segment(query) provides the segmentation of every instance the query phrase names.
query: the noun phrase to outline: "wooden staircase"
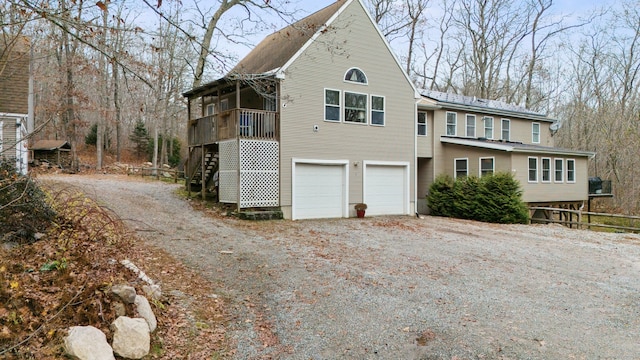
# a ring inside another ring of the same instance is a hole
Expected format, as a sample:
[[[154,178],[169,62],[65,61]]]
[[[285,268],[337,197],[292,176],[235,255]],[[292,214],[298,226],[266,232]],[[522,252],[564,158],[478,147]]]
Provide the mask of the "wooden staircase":
[[[219,156],[217,145],[214,147],[196,147],[192,148],[189,154],[189,166],[187,174],[192,191],[200,191],[203,186],[203,179],[202,170],[204,169],[204,187],[207,192],[217,192],[218,183],[217,174],[218,172]],[[202,151],[204,151],[204,167],[202,165],[203,158],[202,155]]]

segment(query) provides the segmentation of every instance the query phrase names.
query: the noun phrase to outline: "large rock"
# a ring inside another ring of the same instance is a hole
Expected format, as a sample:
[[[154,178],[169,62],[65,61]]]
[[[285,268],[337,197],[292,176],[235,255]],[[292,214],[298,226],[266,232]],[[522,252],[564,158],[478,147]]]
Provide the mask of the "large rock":
[[[74,326],[69,329],[67,337],[64,340],[64,344],[65,352],[73,358],[83,360],[115,360],[111,346],[107,342],[105,334],[100,330],[92,326]]]
[[[130,304],[134,303],[135,299],[137,295],[135,288],[132,287],[127,285],[119,284],[118,285],[114,285],[112,288],[112,292],[121,298],[125,303]]]
[[[155,284],[153,285],[143,285],[142,288],[143,291],[150,299],[160,301],[162,300],[162,293],[160,285]]]
[[[123,358],[134,359],[140,359],[148,354],[150,349],[150,338],[149,327],[145,319],[139,318],[131,318],[124,316],[120,316],[112,323],[111,327],[113,331],[113,341],[112,346],[115,353]]]
[[[138,314],[143,318],[144,318],[147,323],[149,327],[149,331],[154,332],[157,326],[157,321],[155,316],[147,299],[143,296],[137,295],[135,299],[134,303],[137,309]]]

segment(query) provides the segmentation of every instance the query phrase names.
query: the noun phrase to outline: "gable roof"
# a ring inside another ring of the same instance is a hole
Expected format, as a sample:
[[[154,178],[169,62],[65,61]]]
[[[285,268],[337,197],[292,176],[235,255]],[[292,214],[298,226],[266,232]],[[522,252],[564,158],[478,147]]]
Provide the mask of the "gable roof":
[[[399,62],[398,59],[361,0],[338,0],[332,4],[268,36],[263,40],[247,55],[224,77],[185,92],[183,96],[188,97],[204,93],[215,85],[235,79],[251,78],[267,76],[283,77],[284,71],[313,41],[325,31],[344,9],[355,1],[360,4],[382,40],[390,54],[399,67],[405,78],[415,92],[415,99],[419,98],[419,94],[413,83]]]
[[[517,142],[498,140],[483,139],[463,138],[447,136],[441,136],[439,140],[443,143],[446,143],[500,151],[520,153],[531,153],[568,156],[587,157],[592,158],[596,155],[594,152],[574,150],[530,144],[526,144]]]
[[[554,122],[556,121],[547,117],[546,114],[527,109],[525,107],[496,100],[483,99],[475,97],[424,89],[419,91],[423,97],[433,100],[442,108],[456,109],[459,110],[474,111],[482,113],[509,116],[518,116],[541,121]]]
[[[342,6],[349,2],[348,0],[339,0],[334,3],[268,36],[263,40],[231,70],[229,74],[262,74],[276,71],[284,66],[319,30],[325,26],[332,16],[336,14]]]

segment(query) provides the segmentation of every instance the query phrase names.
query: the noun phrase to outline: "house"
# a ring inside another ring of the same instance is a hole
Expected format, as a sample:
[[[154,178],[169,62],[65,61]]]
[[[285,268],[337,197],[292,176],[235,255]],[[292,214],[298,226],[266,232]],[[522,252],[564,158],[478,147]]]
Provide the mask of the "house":
[[[522,107],[498,101],[427,90],[422,90],[422,99],[418,102],[417,133],[418,212],[428,212],[425,196],[438,173],[453,177],[474,175],[479,177],[496,172],[511,172],[523,187],[523,200],[531,206],[558,206],[578,208],[589,198],[588,161],[596,154],[592,152],[554,148],[554,134],[559,125],[556,120],[548,118],[545,114],[534,112]]]
[[[525,188],[525,201],[540,203],[555,201],[579,201],[587,199],[587,160],[593,153],[554,149],[552,134],[555,122],[543,115],[503,103],[416,89],[398,61],[361,0],[339,0],[331,5],[265,38],[225,77],[185,92],[188,103],[188,136],[189,156],[186,167],[187,188],[217,194],[219,202],[233,204],[239,208],[281,208],[286,219],[355,217],[354,203],[368,204],[367,215],[405,215],[428,211],[425,197],[437,174],[464,176],[502,171],[512,172]]]
[[[72,166],[71,146],[67,141],[61,140],[39,140],[29,147],[30,158],[36,166],[43,162],[62,168],[68,168]]]
[[[12,38],[10,42],[7,37],[1,35],[0,40],[0,161],[8,161],[15,162],[15,167],[20,174],[27,174],[28,155],[26,145],[24,140],[27,134],[27,126],[29,118],[30,88],[30,72],[29,39],[22,37]]]
[[[415,125],[416,101],[419,95],[360,0],[341,0],[267,37],[225,77],[186,92],[189,111],[187,176],[191,187],[216,188],[220,202],[236,204],[239,208],[258,207],[281,207],[285,218],[293,219],[355,216],[354,203],[368,203],[368,214],[412,214],[415,210]]]

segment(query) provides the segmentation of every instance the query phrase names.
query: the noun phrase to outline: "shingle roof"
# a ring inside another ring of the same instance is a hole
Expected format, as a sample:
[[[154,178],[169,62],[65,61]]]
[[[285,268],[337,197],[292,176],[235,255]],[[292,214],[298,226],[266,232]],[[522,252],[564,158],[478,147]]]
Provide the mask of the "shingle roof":
[[[303,45],[319,30],[323,27],[330,18],[345,4],[346,0],[339,0],[334,3],[268,36],[262,41],[245,57],[231,70],[230,74],[263,74],[280,68],[300,50]]]
[[[499,110],[526,115],[538,117],[546,117],[546,114],[541,113],[530,110],[522,106],[511,104],[496,100],[481,99],[474,96],[467,96],[424,89],[419,91],[423,96],[437,101],[441,103],[460,105],[482,109],[486,109],[488,111],[495,110]],[[553,121],[550,118],[549,121]]]

